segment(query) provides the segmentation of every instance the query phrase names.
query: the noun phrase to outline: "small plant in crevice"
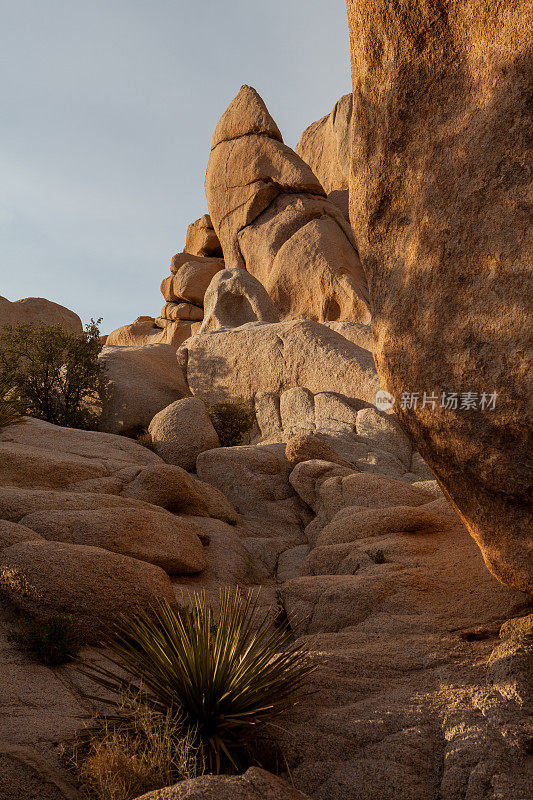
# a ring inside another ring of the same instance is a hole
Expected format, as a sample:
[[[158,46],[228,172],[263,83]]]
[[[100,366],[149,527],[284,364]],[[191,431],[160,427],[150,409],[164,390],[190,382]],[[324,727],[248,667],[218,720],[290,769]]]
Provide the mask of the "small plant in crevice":
[[[149,613],[144,612],[118,623],[115,634],[108,643],[108,666],[88,664],[79,668],[83,673],[108,691],[118,696],[141,691],[142,702],[155,712],[179,717],[187,730],[194,732],[195,741],[205,755],[207,768],[217,773],[238,770],[249,760],[247,749],[253,731],[295,705],[306,679],[314,669],[306,653],[291,646],[292,634],[288,623],[273,628],[271,614],[259,615],[256,600],[250,592],[245,598],[227,590],[221,593],[217,620],[204,595],[194,595],[191,608],[174,606],[164,603]]]
[[[41,622],[34,620],[20,620],[17,630],[11,630],[7,637],[9,641],[38,661],[48,666],[56,666],[72,660],[77,654],[81,643],[74,626],[71,616],[56,615],[47,621]]]
[[[378,549],[375,551],[367,550],[366,552],[369,557],[373,562],[377,564],[383,564],[386,560],[384,552],[382,549]]]
[[[238,446],[243,441],[243,437],[253,428],[255,421],[255,417],[245,401],[222,401],[214,404],[206,404],[207,411],[222,447]]]
[[[147,429],[142,429],[140,433],[138,434],[137,438],[137,442],[144,447],[153,451],[154,449],[154,445],[151,434],[149,433]]]

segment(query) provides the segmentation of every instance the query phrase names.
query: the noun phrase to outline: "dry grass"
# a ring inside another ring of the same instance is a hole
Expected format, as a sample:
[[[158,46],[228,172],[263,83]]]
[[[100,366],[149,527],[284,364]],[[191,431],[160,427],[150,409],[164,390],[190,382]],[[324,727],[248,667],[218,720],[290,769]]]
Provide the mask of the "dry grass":
[[[147,792],[202,774],[204,770],[202,754],[194,742],[194,732],[184,730],[182,723],[169,713],[162,715],[134,701],[125,701],[116,717],[96,719],[95,724],[82,735],[75,745],[71,763],[81,784],[91,795],[99,800],[131,800]]]

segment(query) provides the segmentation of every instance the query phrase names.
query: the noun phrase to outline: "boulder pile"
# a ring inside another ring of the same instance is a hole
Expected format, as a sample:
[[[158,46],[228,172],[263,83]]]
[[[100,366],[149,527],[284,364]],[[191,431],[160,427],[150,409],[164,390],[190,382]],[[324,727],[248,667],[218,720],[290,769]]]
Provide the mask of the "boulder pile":
[[[306,318],[321,321],[341,319],[368,322],[368,290],[352,230],[337,206],[327,200],[325,190],[308,165],[292,150],[284,144],[279,130],[261,98],[252,87],[243,86],[220,119],[214,132],[205,185],[210,216],[221,243],[227,268],[244,268],[258,279],[272,299],[281,319]]]

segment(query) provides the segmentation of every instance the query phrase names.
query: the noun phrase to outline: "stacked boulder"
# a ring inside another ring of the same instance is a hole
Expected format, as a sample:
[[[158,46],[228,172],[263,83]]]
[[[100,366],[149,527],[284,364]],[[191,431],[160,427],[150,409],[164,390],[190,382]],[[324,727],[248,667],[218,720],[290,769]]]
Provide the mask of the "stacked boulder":
[[[204,295],[214,275],[224,268],[224,264],[220,242],[213,228],[209,215],[205,215],[189,225],[186,237],[185,250],[173,256],[171,260],[170,273],[161,283],[161,291],[165,301],[159,317],[143,316],[137,318],[133,323],[120,327],[108,335],[107,344],[111,346],[141,346],[157,344],[167,344],[177,348],[200,328],[203,318]]]
[[[352,230],[338,206],[327,199],[325,190],[309,166],[292,150],[284,144],[279,130],[261,98],[253,88],[244,85],[222,116],[214,132],[205,185],[210,217],[221,243],[227,268],[244,268],[257,278],[271,297],[281,320],[304,318],[318,321],[341,320],[369,322],[367,282],[361,264]]]

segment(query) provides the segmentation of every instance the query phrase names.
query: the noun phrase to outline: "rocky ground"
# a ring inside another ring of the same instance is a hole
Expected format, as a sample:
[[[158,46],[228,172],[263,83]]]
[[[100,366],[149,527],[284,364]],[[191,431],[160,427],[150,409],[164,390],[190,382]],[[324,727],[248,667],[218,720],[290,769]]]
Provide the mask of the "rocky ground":
[[[78,796],[57,761],[57,743],[78,730],[91,707],[79,692],[80,678],[68,666],[48,668],[30,661],[5,639],[17,608],[39,617],[56,611],[73,614],[81,630],[95,635],[106,630],[117,613],[202,588],[214,602],[221,586],[255,587],[264,606],[281,604],[295,622],[294,633],[319,666],[300,707],[281,722],[275,733],[296,787],[315,800],[354,798],[528,798],[533,776],[526,768],[531,746],[531,640],[526,596],[497,582],[486,569],[480,553],[433,480],[411,482],[318,459],[297,461],[298,447],[310,445],[308,434],[284,443],[204,450],[198,457],[196,477],[125,437],[58,428],[33,419],[0,434],[3,470],[0,490],[1,582],[3,594],[1,660],[3,694],[0,730],[4,798],[39,796],[52,799]],[[383,549],[385,563],[374,563],[371,555]]]

